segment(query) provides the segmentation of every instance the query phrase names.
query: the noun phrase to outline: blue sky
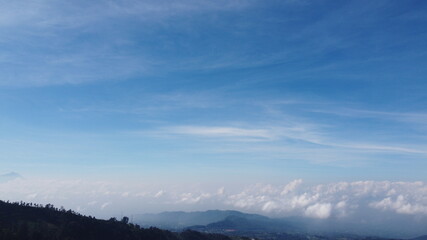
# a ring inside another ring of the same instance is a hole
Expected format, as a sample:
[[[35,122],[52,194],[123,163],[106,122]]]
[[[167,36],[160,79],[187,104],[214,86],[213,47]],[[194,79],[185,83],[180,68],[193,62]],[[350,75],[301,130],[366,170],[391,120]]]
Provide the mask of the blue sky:
[[[320,219],[335,218],[358,222],[373,216],[411,223],[423,231],[427,218],[427,67],[427,1],[319,1],[297,0],[273,1],[242,0],[230,1],[221,0],[141,1],[128,0],[66,1],[42,0],[0,1],[0,199],[5,200],[50,203],[102,218],[168,210],[232,209],[274,216],[301,216]],[[411,231],[412,236],[426,233]],[[18,174],[1,175],[13,171]]]
[[[0,14],[0,172],[16,171],[25,176],[64,178],[119,179],[167,183],[169,178],[179,182],[224,183],[252,183],[263,182],[282,183],[301,178],[309,182],[356,181],[361,180],[426,181],[427,157],[427,29],[427,1],[258,1],[254,0],[228,1],[75,1],[3,1]]]

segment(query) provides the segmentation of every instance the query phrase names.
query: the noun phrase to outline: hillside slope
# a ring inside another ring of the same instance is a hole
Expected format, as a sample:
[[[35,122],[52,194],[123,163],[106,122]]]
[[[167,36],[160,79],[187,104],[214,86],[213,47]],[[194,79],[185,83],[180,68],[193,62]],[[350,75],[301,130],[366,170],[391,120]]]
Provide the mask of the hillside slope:
[[[42,206],[25,203],[11,203],[0,201],[0,240],[19,240],[24,239],[33,240],[90,240],[95,240],[99,239],[106,240],[171,240],[232,240],[229,237],[218,234],[204,234],[193,231],[185,231],[181,233],[176,233],[156,228],[143,229],[136,225],[128,223],[128,218],[124,217],[120,222],[113,218],[109,220],[101,220],[91,217],[83,216],[70,210],[60,209],[55,208],[51,205]]]

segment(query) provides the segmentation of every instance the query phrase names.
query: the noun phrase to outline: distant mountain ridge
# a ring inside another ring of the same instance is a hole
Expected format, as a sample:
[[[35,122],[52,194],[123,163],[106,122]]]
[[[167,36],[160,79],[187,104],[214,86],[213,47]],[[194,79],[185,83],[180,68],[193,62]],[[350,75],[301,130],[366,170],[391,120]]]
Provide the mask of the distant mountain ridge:
[[[340,218],[316,219],[301,217],[271,218],[256,214],[249,214],[231,210],[210,210],[203,212],[165,212],[158,214],[144,214],[138,215],[134,218],[136,223],[146,227],[151,226],[175,230],[182,230],[189,229],[203,232],[214,233],[228,234],[232,233],[237,235],[248,233],[279,233],[296,234],[341,235],[353,235],[378,236],[392,238],[407,239],[427,233],[427,228],[420,225],[411,227],[412,221],[398,222],[393,222],[389,225],[385,224],[381,225],[373,219],[369,222],[359,222]],[[414,240],[427,240],[422,237]]]
[[[231,216],[243,217],[251,219],[267,219],[269,218],[261,215],[253,214],[248,214],[237,211],[231,210],[207,210],[209,211],[185,212],[181,211],[171,212],[164,212],[157,214],[144,214],[134,215],[134,221],[142,226],[153,226],[166,228],[171,229],[177,229],[186,228],[195,225],[208,225],[208,224],[221,221]]]
[[[190,229],[205,232],[245,232],[260,232],[291,233],[295,233],[302,232],[300,228],[296,225],[286,221],[286,220],[273,219],[259,215],[251,216],[252,215],[246,216],[244,213],[239,216],[227,216],[224,220],[208,224],[205,226],[191,226],[186,229]]]
[[[19,173],[13,172],[8,172],[10,173],[1,174],[0,177],[0,183],[3,183],[11,181],[17,179],[22,179],[22,177]]]

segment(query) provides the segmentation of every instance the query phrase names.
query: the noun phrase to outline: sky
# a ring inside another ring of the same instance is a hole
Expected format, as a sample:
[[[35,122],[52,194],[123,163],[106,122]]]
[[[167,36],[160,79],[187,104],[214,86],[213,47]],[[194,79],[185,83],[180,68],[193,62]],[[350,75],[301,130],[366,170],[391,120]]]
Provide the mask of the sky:
[[[351,201],[360,199],[351,186],[365,185],[368,193],[377,198],[363,201],[367,207],[402,214],[427,215],[427,46],[427,1],[398,1],[220,0],[213,1],[195,0],[167,1],[102,0],[90,1],[21,0],[17,1],[1,1],[0,22],[0,173],[17,172],[22,178],[0,182],[1,198],[53,203],[102,216],[124,212],[147,212],[184,209],[193,209],[228,208],[271,214],[297,214],[321,218],[337,215],[341,200],[317,197],[302,204],[291,205],[287,199],[303,195],[280,195],[289,184],[302,181],[307,187],[306,197],[314,195],[318,186],[337,186],[346,182]],[[149,193],[152,199],[168,196],[159,207],[137,203],[139,197]],[[258,203],[255,196],[265,196],[263,190],[254,195],[238,195],[249,190],[263,189],[267,186],[277,189]],[[218,196],[230,190],[226,198],[203,202],[204,196]],[[193,199],[192,205],[174,205],[176,199]],[[373,189],[387,184],[379,196]],[[252,204],[235,203],[241,197]],[[114,198],[108,196],[113,192],[118,195]]]

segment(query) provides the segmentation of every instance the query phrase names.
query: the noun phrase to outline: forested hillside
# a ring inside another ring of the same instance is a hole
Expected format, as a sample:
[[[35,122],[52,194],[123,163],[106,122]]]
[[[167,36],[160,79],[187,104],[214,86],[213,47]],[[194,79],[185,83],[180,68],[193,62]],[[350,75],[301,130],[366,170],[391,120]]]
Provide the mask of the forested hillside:
[[[87,239],[96,240],[100,239],[105,240],[170,240],[231,240],[231,238],[220,234],[204,234],[193,231],[185,231],[180,233],[176,233],[156,228],[151,228],[143,229],[138,226],[128,222],[127,216],[120,220],[113,218],[109,220],[101,220],[88,216],[84,216],[70,210],[61,209],[56,208],[52,205],[48,204],[46,206],[29,203],[20,202],[12,203],[0,201],[0,240],[28,239],[29,240],[83,240]]]

